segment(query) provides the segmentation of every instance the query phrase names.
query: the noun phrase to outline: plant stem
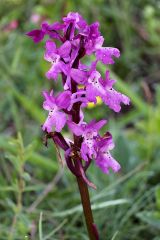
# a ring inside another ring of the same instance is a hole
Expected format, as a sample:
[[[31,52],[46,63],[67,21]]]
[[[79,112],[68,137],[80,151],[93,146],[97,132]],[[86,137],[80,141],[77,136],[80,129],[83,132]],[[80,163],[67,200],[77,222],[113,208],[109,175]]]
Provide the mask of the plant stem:
[[[81,197],[82,207],[83,205],[83,210],[87,227],[89,238],[91,240],[99,240],[98,233],[96,227],[94,223],[93,215],[92,213],[90,200],[88,188],[87,184],[86,184],[82,178],[83,177],[77,177],[77,181]]]

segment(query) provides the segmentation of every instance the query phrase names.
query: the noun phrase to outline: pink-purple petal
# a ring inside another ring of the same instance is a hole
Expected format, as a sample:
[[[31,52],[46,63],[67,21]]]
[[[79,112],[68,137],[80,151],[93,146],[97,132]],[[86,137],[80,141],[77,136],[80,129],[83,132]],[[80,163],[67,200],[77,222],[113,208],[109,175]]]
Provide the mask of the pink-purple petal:
[[[59,94],[56,98],[56,103],[58,107],[62,109],[66,109],[70,106],[71,102],[71,93],[68,89],[68,91],[65,91]]]
[[[124,103],[125,105],[129,105],[130,100],[129,99],[128,97],[118,92],[113,89],[108,89],[110,90],[106,90],[106,95],[102,97],[102,98],[106,105],[107,105],[113,110],[116,112],[119,112],[121,109],[121,103]]]
[[[81,156],[84,161],[88,161],[88,155],[89,151],[87,150],[89,150],[87,145],[83,142],[81,148],[80,153],[81,151]]]
[[[77,136],[81,136],[83,133],[83,128],[79,125],[73,122],[69,121],[68,120],[67,124],[70,130]]]
[[[96,87],[95,89],[91,84],[88,84],[86,88],[86,96],[88,100],[88,101],[93,102],[94,102],[95,105],[97,101],[96,96],[98,96],[99,95],[97,89],[96,91]]]
[[[107,122],[107,120],[99,120],[101,121],[97,122],[93,125],[93,129],[97,131],[99,131]]]
[[[61,63],[56,63],[58,64],[53,64],[46,74],[46,76],[48,79],[52,79],[57,80],[58,76],[58,75],[61,71]]]
[[[35,43],[39,43],[42,39],[43,41],[43,39],[45,35],[45,34],[42,30],[36,29],[34,30],[33,30],[29,32],[26,33],[26,35],[30,37]]]
[[[103,47],[99,48],[96,52],[96,56],[97,60],[98,60],[105,64],[114,64],[113,56],[114,57],[119,58],[120,56],[120,52],[117,48],[107,47]]]
[[[104,173],[109,174],[109,170],[111,169],[115,172],[118,172],[120,169],[121,168],[119,163],[112,157],[110,153],[105,153],[107,154],[99,154],[95,161],[97,166],[101,169]]]
[[[45,99],[45,101],[43,103],[43,107],[44,109],[49,111],[51,108],[52,110],[52,108],[55,104],[55,97],[53,95],[53,89],[50,93],[50,95],[47,91],[43,91],[42,93]]]
[[[72,68],[70,74],[71,76],[74,80],[76,82],[79,84],[85,84],[87,80],[87,76],[86,72],[82,71],[81,70]]]
[[[71,43],[68,41],[66,41],[58,50],[59,55],[63,58],[64,58],[68,57],[71,51]]]
[[[67,119],[66,118],[66,114],[62,112],[57,112],[55,116],[55,129],[57,132],[61,132],[62,128],[65,126]]]

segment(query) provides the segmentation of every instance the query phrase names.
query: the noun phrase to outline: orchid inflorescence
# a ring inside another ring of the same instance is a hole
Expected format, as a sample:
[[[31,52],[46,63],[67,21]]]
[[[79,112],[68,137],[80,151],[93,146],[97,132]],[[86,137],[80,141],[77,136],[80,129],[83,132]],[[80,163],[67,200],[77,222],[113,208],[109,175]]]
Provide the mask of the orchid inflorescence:
[[[49,92],[43,90],[44,101],[43,108],[49,112],[46,120],[42,127],[46,134],[46,138],[52,138],[56,145],[64,150],[66,162],[68,167],[74,175],[81,176],[86,183],[92,187],[96,187],[86,178],[86,171],[94,158],[95,163],[103,172],[108,174],[110,168],[116,173],[120,168],[120,164],[111,156],[110,152],[114,147],[112,136],[109,132],[100,137],[99,130],[106,124],[107,120],[101,120],[97,122],[93,119],[89,124],[84,121],[83,109],[91,102],[95,104],[99,96],[106,105],[117,113],[121,110],[121,103],[128,105],[130,101],[128,97],[112,88],[115,82],[110,76],[109,70],[106,71],[104,80],[97,68],[97,63],[100,62],[105,65],[114,64],[113,57],[119,58],[120,52],[117,48],[109,47],[102,47],[104,39],[99,30],[99,24],[97,21],[89,26],[79,13],[70,12],[66,17],[63,17],[63,23],[56,22],[50,25],[46,22],[42,22],[41,29],[37,29],[27,33],[28,36],[32,38],[35,43],[41,42],[46,35],[50,38],[46,41],[44,59],[52,64],[46,75],[47,78],[57,81],[59,75],[61,74],[62,79],[63,91],[57,95],[52,90]],[[66,124],[74,135],[74,141],[66,140],[61,133]],[[81,61],[84,56],[95,54],[95,59],[89,67]]]

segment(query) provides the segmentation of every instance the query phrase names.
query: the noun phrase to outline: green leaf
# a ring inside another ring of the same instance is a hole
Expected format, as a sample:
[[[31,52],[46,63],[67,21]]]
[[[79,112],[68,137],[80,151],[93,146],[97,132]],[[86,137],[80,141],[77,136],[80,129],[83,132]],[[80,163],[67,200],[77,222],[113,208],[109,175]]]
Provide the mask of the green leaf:
[[[140,212],[136,214],[137,217],[144,222],[145,222],[152,226],[153,227],[158,228],[156,229],[160,229],[160,213],[155,211],[142,211],[144,212]]]
[[[92,204],[91,209],[92,207],[92,211],[93,210],[101,209],[114,206],[124,204],[126,204],[130,202],[128,199],[115,199],[117,200],[112,200],[98,203]],[[74,214],[78,212],[82,212],[83,210],[81,205],[79,205],[77,206],[72,208],[64,211],[58,212],[53,213],[53,216],[56,217],[63,217]]]
[[[42,217],[43,213],[41,211],[39,221],[39,240],[43,240],[43,236],[42,227]]]
[[[29,98],[22,94],[17,90],[13,89],[15,90],[13,92],[15,97],[26,111],[38,122],[41,124],[44,122],[45,118],[45,116],[43,110],[40,109],[34,101],[33,99]]]
[[[158,209],[160,210],[160,187],[159,185],[156,189],[156,193],[155,191],[156,197],[156,204]]]
[[[57,226],[54,230],[53,228],[53,232],[52,230],[48,235],[44,237],[44,240],[52,239],[50,238],[53,237],[54,234],[62,228],[65,223],[66,225],[67,220],[65,218],[61,224],[58,225],[60,226]]]

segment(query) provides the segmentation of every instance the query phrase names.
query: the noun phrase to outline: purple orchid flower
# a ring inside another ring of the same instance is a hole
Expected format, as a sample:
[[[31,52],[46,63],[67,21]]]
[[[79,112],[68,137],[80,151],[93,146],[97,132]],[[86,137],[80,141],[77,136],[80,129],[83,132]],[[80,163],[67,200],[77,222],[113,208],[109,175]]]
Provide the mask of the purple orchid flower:
[[[105,173],[108,174],[109,172],[110,167],[114,172],[118,172],[120,169],[121,168],[119,163],[111,156],[110,152],[114,147],[115,146],[113,142],[112,136],[108,131],[103,137],[97,138],[95,146],[97,154],[95,160],[96,165]]]
[[[108,137],[100,137],[98,133],[99,129],[107,122],[104,119],[96,123],[94,119],[88,124],[84,122],[83,108],[87,106],[88,102],[93,102],[96,104],[98,95],[108,107],[116,112],[121,111],[121,103],[128,105],[130,101],[128,97],[112,88],[116,80],[110,79],[109,71],[106,71],[105,79],[102,78],[100,72],[96,70],[97,62],[101,61],[104,64],[114,64],[114,59],[112,57],[119,58],[120,52],[117,48],[109,47],[102,47],[104,39],[99,30],[99,24],[98,22],[88,25],[79,13],[70,12],[67,16],[62,19],[62,23],[57,22],[49,25],[47,22],[42,23],[41,29],[36,29],[26,34],[32,38],[34,42],[39,43],[47,34],[49,38],[46,42],[46,50],[44,56],[45,60],[53,64],[46,74],[46,78],[57,80],[59,73],[61,73],[63,86],[64,91],[57,96],[53,96],[53,91],[49,93],[45,91],[43,93],[45,100],[43,104],[44,109],[49,111],[49,114],[45,122],[41,128],[49,133],[53,131],[60,132],[67,122],[70,129],[80,140],[81,136],[83,140],[79,147],[82,159],[88,163],[93,158],[95,159],[96,163],[102,170],[104,172],[108,173],[110,167],[116,172],[120,167],[118,164],[111,156],[109,152],[113,147],[113,143],[111,135]],[[96,60],[89,67],[81,63],[81,59],[83,56],[93,54],[95,54]],[[57,47],[53,40],[56,39],[61,43],[61,47]],[[69,146],[71,142],[67,142],[70,149],[72,155],[72,146]],[[80,84],[82,88],[78,88]],[[60,138],[58,134],[56,138]],[[81,165],[81,171],[83,168]]]
[[[65,73],[66,79],[64,85],[64,90],[68,90],[67,89],[71,90],[72,89],[71,84],[73,79],[74,81],[75,82],[79,84],[83,84],[87,79],[87,74],[85,72],[81,71],[78,69],[72,68],[71,63],[70,64],[66,65],[68,64],[63,65],[63,68],[62,68],[64,75]]]
[[[85,39],[85,45],[86,53],[87,55],[91,55],[93,52],[102,47],[104,40],[103,36],[100,35],[99,28],[99,23],[97,22],[94,23],[86,27],[81,34],[83,34]]]
[[[71,54],[70,64],[66,64],[64,68],[63,67],[63,71],[66,76],[66,81],[64,85],[64,88],[65,90],[70,89],[71,91],[71,84],[72,80],[77,84],[85,84],[87,81],[87,72],[85,71],[83,71],[77,68],[73,68],[72,66],[75,58],[75,54],[77,54],[77,52],[75,49],[75,53]]]
[[[77,136],[81,136],[83,137],[83,141],[81,146],[81,150],[80,150],[82,158],[86,161],[88,161],[88,159],[94,157],[92,156],[96,156],[96,152],[94,148],[95,142],[95,140],[98,135],[98,131],[105,125],[107,121],[106,120],[102,120],[98,122],[97,122],[94,120],[91,121],[91,122],[87,124],[84,122],[79,125],[74,123],[75,122],[68,121],[67,123],[72,132]]]
[[[69,40],[73,39],[75,30],[76,29],[80,30],[85,28],[87,25],[86,21],[85,21],[79,13],[70,12],[67,16],[63,18],[63,21],[66,26],[65,31],[66,34],[69,27],[71,27],[70,32]]]
[[[54,79],[56,80],[58,76],[58,74],[62,72],[66,72],[66,66],[64,62],[66,61],[67,63],[70,59],[70,56],[69,56],[71,49],[71,45],[69,41],[66,41],[60,48],[56,48],[56,44],[53,41],[49,40],[47,41],[46,42],[46,51],[44,57],[45,60],[52,63],[52,65],[50,69],[46,74],[46,77],[49,79]],[[62,60],[63,58],[63,62]]]
[[[43,108],[49,112],[48,116],[45,122],[42,127],[43,131],[45,131],[49,133],[53,131],[53,127],[55,127],[55,131],[60,132],[66,123],[67,119],[66,114],[61,110],[66,109],[70,106],[71,92],[69,91],[65,91],[59,94],[58,96],[54,97],[53,93],[53,89],[50,93],[50,95],[47,91],[43,91],[43,95],[45,99],[44,103],[43,104]]]
[[[112,88],[113,84],[117,81],[110,79],[109,75],[109,71],[106,71],[106,76],[105,80],[101,79],[100,78],[100,83],[101,83],[105,90],[105,94],[101,96],[105,104],[115,111],[115,112],[119,112],[121,110],[121,106],[120,104],[122,103],[126,105],[129,105],[130,101],[130,99],[126,96],[125,95],[120,93],[114,89]]]
[[[105,80],[102,79],[100,73],[93,68],[97,65],[95,64],[93,64],[91,68],[89,79],[88,78],[88,83],[86,89],[86,96],[89,101],[96,103],[96,96],[97,96],[101,97],[105,104],[111,109],[115,111],[115,112],[119,112],[121,109],[121,103],[124,103],[125,105],[129,105],[130,99],[126,96],[113,89],[113,84],[117,81],[109,79],[109,71],[106,71],[106,76]]]
[[[57,79],[59,73],[64,73],[66,76],[66,81],[64,85],[64,90],[70,89],[71,91],[71,78],[78,83],[84,83],[84,81],[86,81],[87,76],[85,72],[78,69],[72,68],[73,63],[78,53],[76,47],[71,49],[72,45],[70,41],[67,41],[61,45],[61,47],[57,49],[55,43],[50,40],[46,41],[46,51],[44,56],[45,60],[46,60],[52,63],[52,65],[50,69],[46,74],[46,77],[49,79]]]
[[[96,99],[95,90],[93,93],[91,88],[91,95],[89,94],[87,95],[88,92],[86,91],[88,90],[84,89],[88,87],[85,87],[89,85],[88,80],[89,82],[89,74],[91,73],[93,68],[95,68],[96,64],[95,62],[92,64],[91,69],[89,72],[87,72],[88,68],[89,67],[79,62],[79,67],[78,69],[70,68],[70,70],[68,70],[68,79],[71,84],[71,78],[78,84],[83,86],[80,90],[78,87],[76,92],[72,94],[72,104],[73,104],[77,102],[81,102],[83,107],[87,106],[87,103],[90,101],[92,101],[96,103]],[[72,106],[73,105],[70,105],[70,109]]]
[[[100,97],[107,106],[117,112],[121,111],[121,103],[128,105],[130,100],[124,95],[113,89],[115,80],[110,79],[109,71],[106,71],[105,79],[102,78],[100,72],[96,69],[98,61],[106,65],[114,63],[114,57],[119,59],[120,52],[117,48],[109,47],[102,47],[104,39],[99,30],[99,24],[97,21],[89,26],[79,13],[70,12],[63,20],[62,24],[57,22],[50,25],[42,22],[41,29],[36,29],[26,34],[36,43],[40,42],[47,34],[48,38],[46,42],[45,60],[51,63],[51,67],[46,74],[46,78],[56,80],[60,72],[62,78],[63,90],[55,97],[52,90],[49,94],[47,91],[43,92],[44,99],[43,108],[49,112],[48,116],[42,128],[46,133],[46,145],[48,138],[51,138],[57,147],[64,150],[66,163],[71,172],[75,175],[78,183],[88,231],[91,239],[99,239],[97,230],[94,223],[90,205],[89,196],[86,184],[95,189],[95,185],[88,180],[86,172],[93,160],[98,167],[105,173],[108,174],[111,168],[116,173],[120,168],[120,164],[111,156],[110,151],[115,147],[112,139],[112,135],[108,132],[101,138],[99,131],[107,121],[103,120],[98,121],[94,120],[87,124],[84,120],[84,115],[82,110],[87,106],[88,102],[94,102],[96,105],[96,97]],[[61,132],[66,123],[73,134],[74,141],[65,139]],[[83,64],[82,59],[85,55],[90,55],[95,54],[96,60],[89,67]],[[60,47],[53,42],[54,39],[60,43]]]
[[[28,36],[36,43],[38,43],[43,40],[43,39],[45,35],[49,35],[52,38],[61,40],[59,39],[61,39],[60,34],[56,31],[61,30],[64,28],[64,25],[60,23],[56,22],[55,23],[50,25],[46,22],[43,22],[41,26],[41,29],[36,29],[31,31],[25,34]]]
[[[84,84],[86,86],[81,90],[77,91],[76,93],[72,95],[72,103],[81,101],[83,103],[82,108],[86,106],[88,102],[94,102],[95,105],[97,101],[96,97],[98,96],[101,97],[105,104],[111,109],[115,111],[115,112],[119,112],[121,109],[121,103],[124,103],[125,105],[129,105],[130,101],[130,99],[126,96],[113,89],[113,84],[117,81],[110,79],[109,75],[109,71],[106,71],[106,77],[104,81],[101,77],[101,75],[96,69],[96,67],[97,61],[92,63],[90,71],[88,73],[88,79],[86,82],[86,78],[83,78],[84,82],[80,84]],[[77,81],[79,85],[81,81]]]
[[[92,63],[90,71],[88,73],[88,81],[86,85],[86,98],[87,98],[89,102],[93,102],[96,103],[96,97],[98,96],[102,97],[101,96],[105,95],[105,90],[101,83],[100,84],[101,75],[96,69],[97,61]]]

